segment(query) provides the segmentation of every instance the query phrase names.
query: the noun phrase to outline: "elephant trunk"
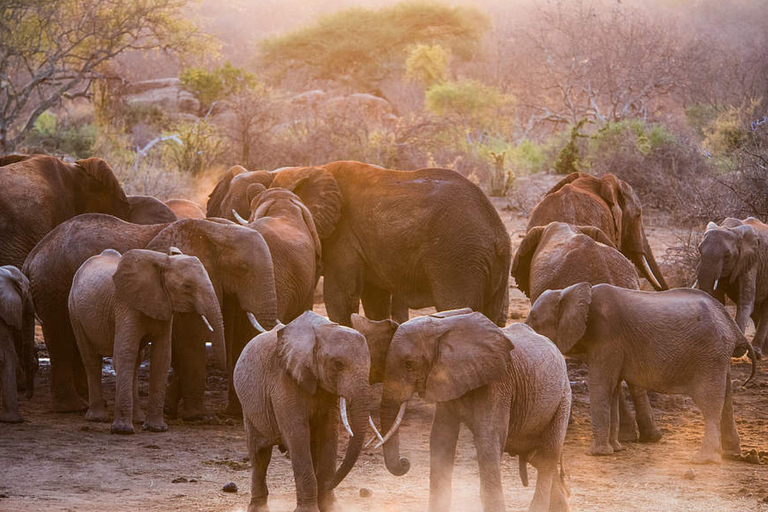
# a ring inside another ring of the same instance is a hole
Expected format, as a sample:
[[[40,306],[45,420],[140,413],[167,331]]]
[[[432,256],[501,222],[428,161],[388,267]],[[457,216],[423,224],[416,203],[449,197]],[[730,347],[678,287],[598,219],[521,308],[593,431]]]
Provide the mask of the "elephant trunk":
[[[269,330],[276,326],[279,320],[278,315],[277,296],[274,285],[265,285],[258,288],[264,291],[256,298],[257,302],[251,301],[240,301],[242,309],[253,314],[259,323],[264,329]]]
[[[660,291],[669,289],[662,273],[654,257],[647,239],[643,235],[642,249],[637,251],[633,251],[630,256],[631,260],[639,270],[642,276],[648,280],[656,290]]]
[[[380,410],[382,432],[386,432],[387,439],[383,446],[385,464],[389,472],[396,476],[401,476],[406,474],[410,468],[410,463],[408,459],[404,457],[400,457],[399,440],[399,431],[390,432],[394,425],[399,412],[405,404],[405,401],[387,399],[383,399]]]
[[[31,298],[27,297],[25,301],[23,322],[21,330],[19,334],[21,337],[20,341],[21,349],[19,354],[23,367],[25,378],[25,392],[27,398],[32,398],[34,393],[34,383],[39,364],[37,350],[35,344],[35,316],[34,309]]]
[[[722,259],[717,263],[702,258],[697,278],[699,288],[714,297],[718,298],[716,291],[719,279],[720,279],[722,270]]]
[[[205,300],[204,305],[200,313],[207,324],[208,329],[212,331],[210,334],[211,338],[212,346],[217,366],[221,369],[226,369],[227,365],[225,331],[222,312],[214,293],[213,296]]]
[[[328,490],[332,490],[345,478],[356,462],[364,445],[367,430],[371,404],[370,391],[367,383],[362,383],[361,386],[366,391],[359,393],[345,404],[348,408],[347,414],[349,419],[349,425],[354,435],[350,438],[344,458],[331,481],[328,485]]]

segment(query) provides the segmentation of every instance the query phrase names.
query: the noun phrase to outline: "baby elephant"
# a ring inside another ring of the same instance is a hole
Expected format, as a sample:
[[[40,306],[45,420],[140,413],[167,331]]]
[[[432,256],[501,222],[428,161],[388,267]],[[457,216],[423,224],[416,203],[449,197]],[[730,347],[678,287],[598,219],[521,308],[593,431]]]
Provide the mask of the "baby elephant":
[[[692,461],[698,463],[721,462],[720,450],[740,455],[740,441],[733,415],[730,370],[731,357],[735,351],[747,351],[752,361],[752,377],[755,371],[755,359],[752,347],[721,304],[703,291],[688,289],[677,289],[660,292],[646,292],[621,288],[606,284],[592,286],[587,283],[579,283],[564,289],[545,291],[534,304],[527,319],[528,325],[555,342],[562,352],[585,351],[589,367],[589,386],[593,440],[589,453],[593,455],[605,455],[623,449],[618,440],[617,418],[618,410],[618,387],[621,379],[632,385],[662,393],[689,394],[704,415],[705,431],[702,446]]]
[[[171,355],[171,332],[173,313],[179,312],[200,314],[211,331],[213,348],[219,365],[223,368],[226,360],[223,322],[217,298],[208,275],[200,261],[195,257],[184,255],[172,247],[172,255],[138,249],[128,251],[122,256],[116,251],[108,249],[84,262],[75,275],[68,302],[69,312],[79,351],[82,356],[88,382],[89,406],[86,416],[87,421],[108,421],[101,385],[102,356],[112,356],[116,374],[115,416],[110,432],[120,434],[134,434],[133,421],[142,422],[138,396],[138,373],[140,348],[151,341],[149,396],[145,430],[160,432],[168,430],[163,418],[163,406]]]
[[[274,445],[284,447],[290,456],[296,484],[297,512],[311,512],[337,510],[333,489],[347,475],[359,456],[369,422],[370,400],[370,387],[368,383],[370,364],[369,352],[364,337],[353,329],[336,324],[308,310],[288,324],[278,326],[253,338],[245,347],[236,363],[233,379],[235,389],[242,406],[249,455],[253,467],[251,497],[248,512],[268,512],[266,474]],[[342,464],[336,469],[336,460],[339,414],[351,437]]]
[[[551,342],[524,324],[513,324],[502,330],[481,313],[456,310],[413,319],[400,325],[394,333],[386,355],[381,410],[381,425],[389,431],[384,437],[384,456],[388,470],[399,477],[410,469],[410,461],[400,456],[397,430],[404,414],[406,402],[415,391],[437,404],[430,440],[430,512],[444,512],[450,509],[452,472],[460,424],[465,424],[473,434],[480,472],[482,505],[485,512],[502,512],[504,508],[499,459],[504,452],[519,456],[521,477],[524,485],[528,485],[526,466],[529,461],[538,471],[537,485],[530,510],[540,512],[569,510],[562,466],[562,454],[571,405],[571,391],[564,357]],[[381,322],[362,321],[360,316],[354,316],[353,323],[366,334],[372,353],[389,340],[379,340],[375,334],[387,331],[374,325]]]
[[[32,396],[34,385],[34,378],[37,368],[37,360],[34,342],[34,310],[29,293],[29,283],[26,277],[18,268],[9,265],[0,267],[0,387],[2,406],[0,413],[0,422],[11,423],[18,423],[23,421],[18,409],[17,382],[17,370],[23,370],[25,391],[28,398]],[[20,362],[21,368],[16,367]]]

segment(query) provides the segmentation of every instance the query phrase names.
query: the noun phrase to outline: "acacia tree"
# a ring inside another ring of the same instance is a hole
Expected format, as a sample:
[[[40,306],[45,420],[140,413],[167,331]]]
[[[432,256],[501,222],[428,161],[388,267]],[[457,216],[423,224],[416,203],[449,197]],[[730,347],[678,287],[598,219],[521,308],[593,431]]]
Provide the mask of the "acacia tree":
[[[140,51],[161,50],[176,53],[198,49],[203,40],[190,22],[185,20],[182,12],[188,0],[5,0],[0,3],[0,155],[13,151],[31,130],[40,115],[66,98],[88,96],[92,81],[106,77],[106,65],[119,55],[132,50]]]

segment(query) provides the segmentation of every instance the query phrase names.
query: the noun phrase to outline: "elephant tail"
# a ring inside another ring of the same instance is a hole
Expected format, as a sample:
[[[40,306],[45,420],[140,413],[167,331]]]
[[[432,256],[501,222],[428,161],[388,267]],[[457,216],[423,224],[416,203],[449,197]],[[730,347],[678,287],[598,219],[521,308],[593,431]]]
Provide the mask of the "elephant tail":
[[[524,487],[528,487],[529,483],[527,471],[527,459],[528,453],[522,453],[518,455],[519,461],[519,470],[521,481]]]
[[[562,485],[566,493],[569,498],[571,494],[570,489],[566,481],[567,474],[566,473],[563,461],[563,456],[561,452],[559,464],[560,466],[559,476]]]
[[[752,380],[755,375],[756,371],[757,360],[755,352],[752,344],[745,340],[742,343],[743,348],[747,351],[747,354],[751,361],[751,371],[750,375],[746,381],[741,386],[745,386]]]

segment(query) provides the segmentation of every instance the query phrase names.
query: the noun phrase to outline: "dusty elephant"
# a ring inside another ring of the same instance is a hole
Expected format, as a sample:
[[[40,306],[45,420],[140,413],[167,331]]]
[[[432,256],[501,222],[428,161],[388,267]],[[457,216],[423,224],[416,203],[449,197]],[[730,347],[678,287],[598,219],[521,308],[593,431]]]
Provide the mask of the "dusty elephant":
[[[127,221],[132,223],[149,225],[151,224],[168,223],[176,221],[177,217],[173,211],[164,203],[153,196],[129,195],[127,199],[130,206],[130,212]]]
[[[537,226],[545,226],[551,222],[558,221],[580,226],[594,226],[603,231],[618,249],[635,264],[641,276],[645,277],[657,290],[667,290],[668,286],[654,257],[645,234],[642,217],[642,207],[638,198],[630,185],[611,174],[599,178],[583,173],[571,173],[553,186],[531,212],[528,229]]]
[[[133,249],[123,255],[109,248],[97,256],[90,257],[76,272],[68,300],[68,308],[78,348],[82,356],[88,381],[89,407],[85,417],[89,421],[108,421],[106,405],[101,392],[102,356],[112,356],[116,374],[115,416],[110,432],[120,434],[134,434],[133,421],[142,422],[145,430],[160,432],[168,430],[163,415],[164,399],[171,359],[171,332],[174,313],[193,313],[199,315],[212,332],[214,351],[221,366],[225,366],[226,356],[223,321],[216,294],[204,268],[197,258],[175,253],[170,255],[148,250]],[[145,343],[151,343],[149,398],[145,422],[139,407],[138,368],[141,362],[140,349]]]
[[[600,229],[590,226],[574,226],[560,222],[553,222],[545,226],[538,226],[530,228],[515,255],[511,272],[521,290],[534,302],[545,290],[562,289],[580,282],[587,282],[593,285],[604,283],[630,289],[640,289],[639,282],[634,265],[615,248],[613,244]],[[647,392],[631,386],[630,391],[637,413],[637,423],[634,412],[628,406],[624,393],[620,391],[620,441],[657,442],[661,437],[661,432],[656,426]]]
[[[190,218],[195,219],[201,219],[206,218],[206,212],[196,203],[186,199],[174,198],[166,201],[165,205],[172,210],[178,219],[186,219]]]
[[[618,439],[618,386],[621,379],[638,387],[663,393],[683,393],[691,396],[704,415],[705,431],[702,446],[692,461],[697,463],[720,462],[720,450],[740,455],[739,437],[733,415],[730,372],[731,356],[736,348],[748,351],[752,360],[752,377],[755,371],[754,353],[749,343],[722,305],[703,291],[682,288],[661,292],[646,292],[621,288],[606,284],[580,283],[561,290],[547,290],[536,300],[526,322],[538,332],[550,338],[562,352],[585,350],[589,366],[588,380],[593,439],[589,454],[594,455],[607,455],[623,449]]]
[[[274,173],[266,171],[247,171],[244,167],[237,165],[230,168],[221,178],[209,196],[206,208],[206,216],[211,217],[217,217],[235,221],[234,211],[242,218],[249,218],[251,212],[250,207],[253,198],[262,190],[261,186],[268,188],[274,177]]]
[[[34,379],[37,368],[37,358],[35,349],[34,332],[35,313],[29,293],[29,281],[15,266],[2,266],[0,270],[0,387],[2,406],[0,413],[0,422],[15,423],[23,421],[18,409],[17,380],[17,371],[21,371],[24,377],[24,386],[27,398],[31,398],[34,390]]]
[[[742,220],[728,218],[719,226],[711,222],[707,226],[704,236],[698,248],[701,257],[697,277],[698,287],[724,303],[726,295],[737,304],[736,323],[744,333],[750,316],[755,323],[756,333],[753,342],[756,353],[762,354],[768,337],[768,226],[753,217]]]
[[[253,468],[249,512],[268,512],[266,476],[274,445],[285,447],[290,457],[296,483],[297,511],[310,512],[337,510],[333,489],[349,472],[360,454],[368,425],[371,396],[368,382],[370,361],[365,339],[355,330],[335,324],[309,310],[287,325],[281,325],[250,340],[238,359],[234,375],[234,385],[243,407],[243,416],[249,454]],[[351,437],[342,464],[336,469],[339,413]]]
[[[250,220],[246,221],[233,209],[233,214],[241,224],[261,233],[269,247],[274,267],[278,307],[278,319],[289,322],[304,312],[312,309],[314,292],[320,276],[321,270],[322,247],[310,212],[297,196],[288,190],[280,188],[266,189],[259,185],[252,190],[262,190],[252,198]]]
[[[101,212],[128,219],[130,207],[123,190],[108,164],[100,158],[91,158],[68,164],[54,157],[41,155],[30,156],[12,155],[0,160],[0,165],[6,162],[0,174],[0,237],[4,241],[0,246],[0,265],[10,264],[21,268],[27,255],[44,236],[62,222],[79,214],[89,212]]]
[[[400,456],[398,428],[404,416],[407,401],[415,391],[429,401],[437,402],[430,440],[430,512],[442,512],[450,509],[452,471],[460,424],[465,424],[473,434],[480,474],[482,510],[498,512],[505,510],[500,472],[500,458],[504,452],[519,456],[521,478],[527,486],[527,462],[538,469],[536,488],[530,511],[567,511],[569,507],[562,469],[562,453],[571,405],[571,393],[565,360],[553,344],[524,324],[514,324],[502,329],[481,314],[463,309],[413,319],[399,326],[392,336],[392,328],[354,315],[353,324],[366,335],[372,355],[372,364],[380,363],[381,352],[386,352],[381,409],[381,431],[387,430],[383,444],[386,467],[396,476],[406,474],[410,467],[409,460]]]

